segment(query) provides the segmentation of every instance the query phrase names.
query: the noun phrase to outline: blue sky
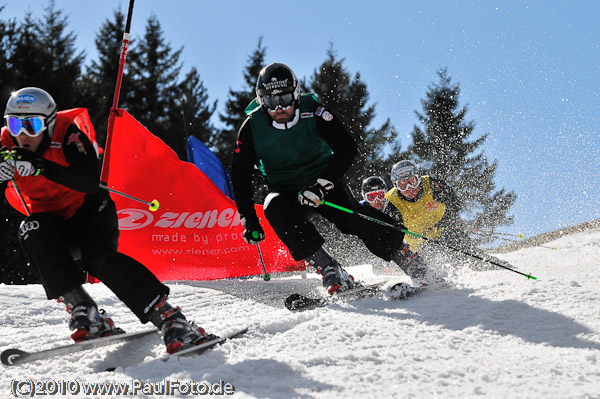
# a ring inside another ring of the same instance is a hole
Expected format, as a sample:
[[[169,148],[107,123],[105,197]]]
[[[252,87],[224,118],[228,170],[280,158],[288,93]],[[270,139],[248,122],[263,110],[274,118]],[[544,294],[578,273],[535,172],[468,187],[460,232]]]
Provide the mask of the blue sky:
[[[528,236],[600,218],[600,32],[600,1],[372,1],[364,0],[284,2],[249,1],[138,0],[135,5],[131,31],[133,40],[142,36],[147,18],[152,14],[158,17],[168,42],[175,49],[183,46],[184,71],[197,67],[211,100],[219,100],[218,111],[222,112],[229,88],[236,90],[242,88],[242,72],[261,35],[267,51],[266,62],[286,62],[300,78],[309,77],[324,60],[331,42],[351,75],[359,72],[369,91],[371,103],[376,103],[377,117],[373,127],[378,126],[388,117],[399,132],[404,147],[410,143],[409,136],[428,86],[438,81],[436,71],[446,66],[450,75],[461,88],[460,106],[468,105],[467,118],[477,124],[472,138],[490,134],[482,150],[489,161],[498,160],[497,185],[517,194],[519,198],[511,211],[516,223],[499,231],[521,233]],[[77,34],[77,47],[86,51],[88,61],[95,56],[94,38],[101,25],[120,6],[126,14],[128,0],[85,1],[57,0],[55,5],[69,17],[69,28]],[[28,0],[12,1],[0,0],[5,6],[0,18],[21,20],[27,9],[39,17],[48,2]]]

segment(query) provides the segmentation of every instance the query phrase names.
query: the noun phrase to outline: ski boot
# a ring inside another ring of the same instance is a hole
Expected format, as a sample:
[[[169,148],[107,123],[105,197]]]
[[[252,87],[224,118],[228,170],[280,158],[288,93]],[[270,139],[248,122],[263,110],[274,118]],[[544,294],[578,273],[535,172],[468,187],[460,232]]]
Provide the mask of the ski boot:
[[[216,335],[206,333],[206,331],[192,322],[189,322],[181,312],[179,307],[173,308],[167,301],[167,297],[165,296],[154,306],[149,320],[160,329],[167,353],[172,354],[187,348],[218,338]]]
[[[410,250],[409,244],[404,244],[404,246],[396,253],[392,259],[411,279],[414,285],[422,287],[435,284],[443,280],[443,279],[434,272],[417,253]]]
[[[355,283],[353,276],[349,275],[340,265],[325,249],[322,247],[311,256],[305,259],[308,263],[316,268],[316,273],[323,275],[323,286],[328,289],[328,293],[332,295],[336,292],[341,292],[358,286],[361,284]]]
[[[71,337],[75,342],[79,342],[102,337],[125,333],[122,329],[115,327],[113,320],[107,316],[105,310],[98,310],[96,303],[93,300],[81,286],[79,286],[58,297],[57,302],[66,304],[66,309],[70,316],[69,326],[70,330],[76,330],[72,333]]]
[[[336,260],[334,262],[322,268],[316,265],[316,273],[323,275],[323,285],[328,291],[329,296],[335,294],[333,293],[344,291],[359,286],[354,280],[353,276],[348,274],[339,264]]]
[[[76,331],[70,336],[75,342],[79,342],[102,337],[125,333],[122,329],[116,327],[113,321],[106,313],[103,309],[98,310],[95,304],[82,304],[75,306],[72,310],[69,328]]]

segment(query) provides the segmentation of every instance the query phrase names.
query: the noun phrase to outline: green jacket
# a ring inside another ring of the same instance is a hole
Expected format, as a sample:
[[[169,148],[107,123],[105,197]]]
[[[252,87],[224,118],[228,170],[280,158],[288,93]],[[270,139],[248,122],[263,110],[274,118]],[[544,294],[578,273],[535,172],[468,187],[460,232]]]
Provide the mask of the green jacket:
[[[313,184],[321,175],[328,165],[333,152],[329,145],[317,134],[314,111],[317,103],[312,94],[301,94],[299,110],[299,120],[297,124],[290,128],[283,130],[273,127],[270,119],[261,108],[256,100],[251,103],[246,110],[252,130],[256,155],[260,163],[260,170],[266,177],[269,189],[273,191],[290,190],[298,190],[307,185]]]

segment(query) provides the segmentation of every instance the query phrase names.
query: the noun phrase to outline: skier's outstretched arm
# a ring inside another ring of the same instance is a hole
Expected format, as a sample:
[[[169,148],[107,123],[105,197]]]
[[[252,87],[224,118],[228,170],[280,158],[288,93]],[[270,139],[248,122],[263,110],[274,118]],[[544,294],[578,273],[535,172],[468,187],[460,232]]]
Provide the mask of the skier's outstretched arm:
[[[252,176],[256,162],[256,156],[252,131],[248,119],[247,119],[240,128],[235,146],[233,157],[231,173],[231,177],[234,195],[237,207],[241,217],[248,219],[257,219],[254,207],[254,195],[252,189]]]

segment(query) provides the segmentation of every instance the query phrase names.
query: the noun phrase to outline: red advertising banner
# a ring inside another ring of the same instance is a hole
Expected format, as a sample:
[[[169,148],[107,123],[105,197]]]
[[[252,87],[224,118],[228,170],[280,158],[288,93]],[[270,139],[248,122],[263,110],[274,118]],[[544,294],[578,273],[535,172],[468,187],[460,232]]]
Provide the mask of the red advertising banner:
[[[161,208],[153,212],[146,205],[123,196],[110,193],[117,206],[121,234],[119,250],[144,264],[161,280],[206,280],[262,274],[263,270],[256,246],[246,244],[242,237],[243,229],[234,201],[225,196],[220,189],[193,164],[181,161],[173,151],[157,137],[153,135],[124,110],[118,110],[111,142],[110,172],[107,183],[108,187],[147,201],[158,200]],[[304,263],[294,261],[287,249],[278,238],[266,220],[261,206],[257,206],[257,212],[267,238],[259,244],[268,273],[304,269]]]

